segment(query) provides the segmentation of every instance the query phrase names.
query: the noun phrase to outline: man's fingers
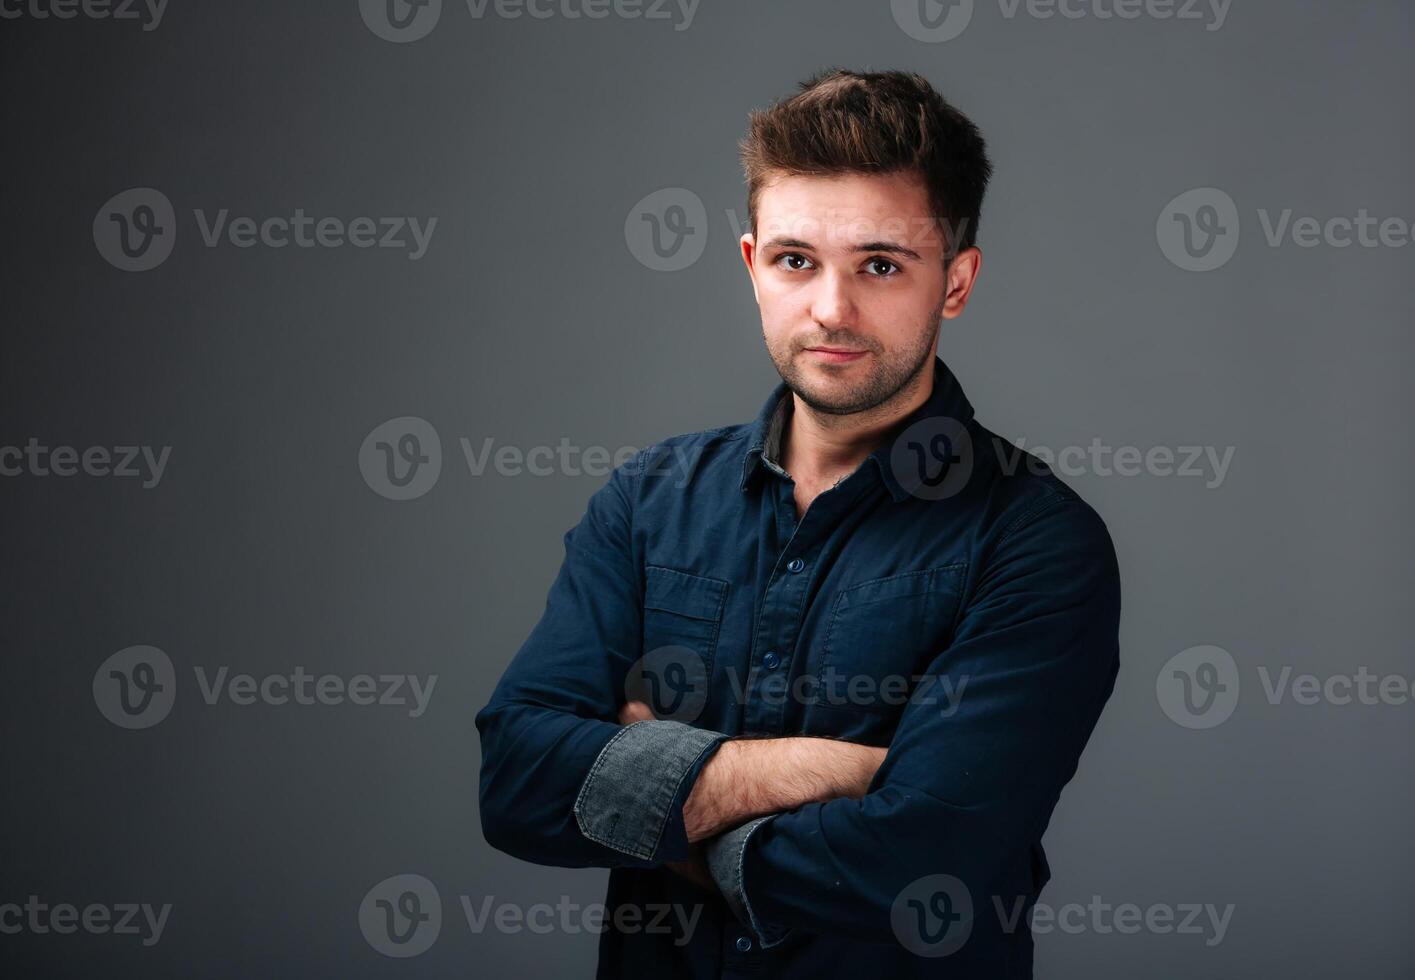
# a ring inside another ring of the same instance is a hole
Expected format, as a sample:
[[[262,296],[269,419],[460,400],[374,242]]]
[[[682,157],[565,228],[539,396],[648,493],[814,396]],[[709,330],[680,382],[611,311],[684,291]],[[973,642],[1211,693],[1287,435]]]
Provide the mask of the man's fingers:
[[[621,725],[626,725],[645,720],[654,720],[655,716],[647,703],[640,701],[631,701],[626,703],[619,709],[618,720]]]

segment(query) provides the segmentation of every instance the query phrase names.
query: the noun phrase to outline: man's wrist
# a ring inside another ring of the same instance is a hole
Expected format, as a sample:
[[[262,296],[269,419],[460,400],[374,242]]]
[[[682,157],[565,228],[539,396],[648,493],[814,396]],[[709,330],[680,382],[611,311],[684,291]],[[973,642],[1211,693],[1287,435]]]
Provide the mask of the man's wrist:
[[[729,737],[721,743],[701,771],[683,807],[684,829],[689,843],[696,843],[715,836],[732,825],[733,821],[729,806],[732,788],[735,784],[737,753],[741,751],[740,742]]]

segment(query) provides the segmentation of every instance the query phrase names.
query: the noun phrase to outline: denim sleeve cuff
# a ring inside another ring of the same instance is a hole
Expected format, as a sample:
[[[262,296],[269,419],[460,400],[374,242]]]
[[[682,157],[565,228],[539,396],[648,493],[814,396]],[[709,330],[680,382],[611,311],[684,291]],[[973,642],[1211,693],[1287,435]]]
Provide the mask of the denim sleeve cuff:
[[[675,804],[681,808],[680,789],[702,756],[728,736],[669,720],[648,720],[628,725],[615,734],[600,752],[581,787],[573,809],[581,832],[589,839],[633,857],[651,861],[681,859],[685,854],[661,853],[665,831],[674,821],[680,829],[677,834],[668,835],[686,850],[686,839],[681,830],[682,812],[674,813]]]
[[[789,929],[778,929],[767,926],[758,919],[747,898],[744,875],[746,847],[750,838],[762,824],[772,819],[775,815],[766,815],[752,820],[708,842],[704,849],[709,871],[728,905],[738,920],[754,934],[760,948],[767,949],[780,944],[789,934]]]

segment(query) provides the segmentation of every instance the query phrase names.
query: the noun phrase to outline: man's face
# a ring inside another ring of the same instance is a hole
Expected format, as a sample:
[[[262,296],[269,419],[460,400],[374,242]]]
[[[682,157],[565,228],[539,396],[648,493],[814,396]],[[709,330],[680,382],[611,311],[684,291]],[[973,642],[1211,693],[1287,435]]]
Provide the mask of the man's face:
[[[960,314],[981,258],[976,249],[965,250],[945,276],[945,242],[921,178],[908,174],[847,176],[779,176],[759,194],[756,233],[742,236],[742,250],[761,312],[766,348],[784,382],[804,403],[823,413],[842,415],[865,411],[887,402],[932,365],[940,319]]]

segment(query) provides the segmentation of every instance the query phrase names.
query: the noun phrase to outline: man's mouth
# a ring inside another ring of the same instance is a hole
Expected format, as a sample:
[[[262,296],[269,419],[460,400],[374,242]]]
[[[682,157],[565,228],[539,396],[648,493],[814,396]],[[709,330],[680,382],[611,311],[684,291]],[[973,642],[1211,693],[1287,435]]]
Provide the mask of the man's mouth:
[[[834,347],[807,347],[805,352],[827,363],[847,363],[860,359],[869,352],[865,350]]]

